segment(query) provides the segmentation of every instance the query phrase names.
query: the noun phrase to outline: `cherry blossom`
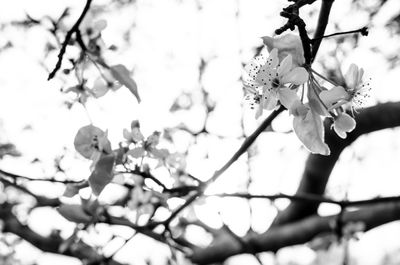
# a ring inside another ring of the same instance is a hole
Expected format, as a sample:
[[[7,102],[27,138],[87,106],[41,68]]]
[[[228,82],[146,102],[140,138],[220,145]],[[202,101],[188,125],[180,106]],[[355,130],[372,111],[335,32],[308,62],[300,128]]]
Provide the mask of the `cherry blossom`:
[[[369,92],[370,90],[369,83],[363,83],[362,78],[364,72],[362,68],[358,68],[354,63],[349,68],[344,77],[346,86],[336,86],[329,90],[323,91],[319,94],[319,96],[323,102],[327,105],[330,110],[337,108],[344,105],[349,105],[352,110],[363,105],[365,101],[365,99],[369,97]]]
[[[296,90],[291,87],[286,87],[287,84],[300,85],[304,83],[308,80],[308,72],[302,67],[293,67],[292,58],[290,54],[285,57],[279,65],[278,62],[278,49],[273,49],[267,59],[262,55],[253,59],[245,68],[247,75],[244,79],[244,85],[245,87],[251,95],[246,98],[250,99],[252,95],[253,104],[260,104],[256,113],[256,118],[262,115],[263,109],[271,110],[276,107],[278,100],[287,108],[289,108],[293,102],[298,100]]]

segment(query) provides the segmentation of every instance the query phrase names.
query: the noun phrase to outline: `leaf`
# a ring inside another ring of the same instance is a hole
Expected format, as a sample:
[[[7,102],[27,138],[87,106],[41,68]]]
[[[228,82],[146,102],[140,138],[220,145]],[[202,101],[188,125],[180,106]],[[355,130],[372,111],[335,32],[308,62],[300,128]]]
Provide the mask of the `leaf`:
[[[69,184],[66,185],[66,188],[63,194],[63,196],[70,198],[74,197],[77,193],[78,194],[80,189],[79,188],[77,185],[69,183]]]
[[[304,145],[311,153],[315,153],[323,155],[329,155],[330,151],[329,147],[324,143],[324,129],[323,124],[321,118],[317,113],[312,110],[309,110],[305,117],[299,116],[295,116],[293,122],[293,127],[295,132],[297,136]]]
[[[109,88],[103,78],[99,77],[94,82],[92,90],[93,93],[96,98],[99,98],[105,95],[109,90]]]
[[[103,151],[103,150],[107,153],[111,153],[111,145],[106,137],[106,133],[97,127],[92,125],[88,125],[79,129],[76,136],[75,135],[74,144],[76,151],[86,158],[90,159],[95,151]]]
[[[141,102],[140,95],[139,97],[137,86],[135,81],[130,77],[130,73],[127,68],[123,65],[119,64],[119,65],[112,66],[110,67],[110,71],[113,77],[130,90],[137,99],[139,103]]]
[[[74,205],[69,205],[63,204],[57,209],[58,211],[63,217],[72,222],[79,223],[87,223],[91,222],[92,218],[91,216],[86,213],[83,209],[81,205],[73,204]]]
[[[7,144],[0,144],[0,159],[2,158],[6,155],[17,157],[22,155],[21,154],[16,148],[14,144],[10,143],[5,143]]]
[[[145,149],[142,147],[136,147],[132,149],[127,152],[126,154],[131,156],[135,158],[139,158],[143,156],[145,153]]]
[[[102,154],[93,171],[88,180],[93,192],[96,196],[100,196],[99,195],[105,187],[106,185],[110,183],[113,177],[112,171],[113,171],[114,164],[115,160],[115,156],[114,154],[110,154],[108,155]]]

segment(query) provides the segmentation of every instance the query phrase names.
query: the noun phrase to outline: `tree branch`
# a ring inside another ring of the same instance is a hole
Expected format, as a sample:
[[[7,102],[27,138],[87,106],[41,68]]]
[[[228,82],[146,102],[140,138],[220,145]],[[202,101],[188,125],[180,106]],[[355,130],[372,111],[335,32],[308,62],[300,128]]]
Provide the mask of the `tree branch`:
[[[197,264],[206,264],[222,262],[226,259],[237,254],[246,253],[250,250],[254,250],[254,252],[272,251],[274,252],[284,247],[305,243],[321,233],[334,232],[334,227],[332,226],[336,221],[339,216],[336,215],[326,217],[312,216],[296,222],[272,228],[261,234],[249,234],[242,238],[244,243],[249,246],[245,247],[236,241],[232,240],[230,236],[220,237],[218,241],[213,243],[208,247],[195,249],[193,255],[190,256],[191,261]],[[364,222],[366,230],[369,230],[386,223],[400,219],[400,202],[378,204],[371,207],[365,207],[356,211],[345,211],[342,217],[343,223],[360,222]]]
[[[60,253],[60,247],[65,240],[58,235],[52,235],[45,237],[37,233],[32,230],[26,225],[22,224],[12,212],[13,205],[6,202],[1,205],[0,210],[0,219],[4,221],[3,232],[10,233],[14,234],[25,240],[42,251],[47,252],[65,255],[78,258],[78,259],[83,260],[97,261],[99,265],[104,258],[101,254],[97,253],[95,249],[88,245],[82,242],[79,242],[79,247],[69,248],[63,253]],[[121,265],[123,264],[111,259],[108,264],[111,265]]]
[[[322,40],[322,38],[325,32],[326,27],[328,23],[331,8],[334,1],[335,0],[322,0],[321,5],[321,7],[318,20],[317,25],[316,31],[313,39],[317,41],[313,42],[312,49],[312,60],[313,62],[315,58]]]
[[[400,102],[391,102],[377,105],[363,110],[355,117],[357,122],[357,126],[354,131],[348,134],[347,138],[343,140],[336,135],[334,131],[330,129],[331,124],[329,121],[325,122],[325,140],[331,149],[331,155],[329,156],[310,154],[306,162],[306,165],[296,194],[308,194],[323,195],[330,175],[341,153],[346,147],[350,145],[361,135],[384,129],[400,126]],[[308,216],[313,215],[318,210],[319,202],[306,202],[294,201],[282,212],[278,215],[274,222],[274,225],[282,224],[301,219]]]
[[[285,110],[284,106],[280,106],[280,107],[272,112],[259,126],[250,136],[248,136],[239,148],[233,155],[220,169],[215,171],[214,175],[208,180],[204,183],[202,185],[196,192],[196,193],[189,197],[184,204],[179,207],[173,212],[171,213],[170,217],[166,219],[163,223],[164,225],[168,225],[178,214],[195,201],[198,197],[202,195],[205,187],[212,183],[216,180],[236,161],[242,154],[246,152],[249,147],[254,143],[257,138],[272,122],[279,114]]]
[[[47,80],[51,80],[55,75],[60,68],[62,63],[63,57],[66,51],[67,46],[70,41],[73,34],[76,33],[78,34],[78,38],[79,42],[80,40],[79,26],[89,10],[92,0],[87,0],[84,8],[81,14],[76,22],[71,29],[67,32],[66,36],[59,53],[58,56],[58,60],[55,66],[55,67],[49,75]]]

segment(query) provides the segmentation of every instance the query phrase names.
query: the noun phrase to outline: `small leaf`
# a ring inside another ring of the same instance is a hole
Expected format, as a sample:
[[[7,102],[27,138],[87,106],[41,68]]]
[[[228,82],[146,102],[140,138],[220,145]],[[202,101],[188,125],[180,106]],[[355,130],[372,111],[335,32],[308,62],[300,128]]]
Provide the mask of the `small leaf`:
[[[78,194],[80,189],[79,188],[77,185],[69,183],[69,184],[66,185],[66,188],[63,194],[63,196],[70,198],[74,197],[77,193]]]
[[[83,209],[81,205],[69,205],[63,204],[57,209],[58,211],[63,217],[72,222],[79,223],[87,223],[91,222],[92,218],[91,216],[86,213]]]
[[[311,153],[315,153],[325,155],[329,155],[330,151],[329,147],[324,143],[324,129],[322,121],[320,116],[316,112],[309,110],[305,117],[299,116],[295,116],[293,122],[293,127],[296,134],[300,140],[304,145]]]
[[[136,83],[130,76],[130,74],[127,68],[123,65],[118,64],[120,65],[111,66],[110,70],[113,77],[130,90],[137,99],[140,104],[141,100],[138,91]]]
[[[115,160],[115,155],[113,154],[106,155],[102,154],[93,171],[88,180],[89,184],[92,189],[93,193],[97,196],[101,193],[105,186],[110,183],[113,177],[112,171],[113,171],[114,164]]]
[[[106,133],[97,127],[92,125],[88,125],[79,129],[77,134],[74,140],[74,144],[76,151],[86,158],[90,159],[95,151],[105,151],[107,154],[112,152],[110,143],[106,137]]]
[[[103,78],[99,77],[94,82],[92,90],[93,93],[96,98],[99,98],[105,95],[109,90],[109,88]]]
[[[142,147],[136,147],[132,149],[127,152],[126,154],[131,156],[135,158],[139,158],[143,156],[145,153],[145,149]]]
[[[77,237],[76,236],[76,232],[73,233],[73,234],[61,243],[58,249],[59,252],[61,253],[65,253],[70,247],[74,242],[75,241]]]
[[[14,144],[10,143],[5,143],[7,144],[0,144],[0,159],[2,158],[6,155],[17,157],[22,155],[21,154],[16,148]]]

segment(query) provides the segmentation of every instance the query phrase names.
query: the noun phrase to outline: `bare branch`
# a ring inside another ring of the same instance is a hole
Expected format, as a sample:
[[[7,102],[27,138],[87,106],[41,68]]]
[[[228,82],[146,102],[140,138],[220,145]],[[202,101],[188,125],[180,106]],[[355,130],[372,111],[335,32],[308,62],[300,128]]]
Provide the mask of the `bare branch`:
[[[400,126],[400,102],[381,104],[365,109],[358,114],[355,118],[357,122],[357,126],[353,132],[351,132],[345,140],[338,137],[330,128],[331,124],[328,122],[325,123],[325,137],[326,143],[331,147],[331,155],[329,156],[310,154],[307,160],[304,172],[296,194],[308,194],[323,195],[330,175],[341,153],[346,147],[350,145],[361,135],[384,129]],[[297,220],[315,214],[320,203],[307,203],[296,201],[290,204],[276,219],[274,222],[275,225],[282,224]]]
[[[243,253],[248,253],[251,248],[255,252],[272,251],[274,252],[284,247],[305,243],[321,233],[334,232],[333,224],[337,221],[337,215],[326,217],[312,216],[299,221],[281,226],[274,227],[261,234],[250,234],[242,238],[245,243],[250,247],[246,247],[229,237],[222,237],[208,247],[194,250],[194,254],[190,257],[191,261],[197,264],[208,264],[221,262],[232,256]],[[347,223],[354,222],[364,222],[367,231],[386,223],[400,219],[400,202],[378,204],[371,207],[365,207],[357,211],[344,211],[342,218],[343,222]]]
[[[51,80],[55,75],[60,68],[62,63],[63,57],[66,51],[67,46],[70,41],[73,34],[76,33],[78,34],[78,40],[80,40],[79,27],[84,18],[89,10],[92,0],[87,0],[84,8],[81,14],[76,22],[71,29],[67,32],[66,36],[59,53],[58,56],[58,60],[55,66],[55,67],[49,75],[47,80]]]
[[[315,58],[322,40],[322,38],[325,32],[326,27],[328,23],[330,13],[332,5],[334,1],[335,0],[322,0],[320,12],[318,20],[317,25],[316,31],[313,39],[316,39],[312,46],[312,60],[313,62]]]
[[[79,246],[72,248],[68,248],[64,253],[60,253],[60,247],[65,240],[56,234],[52,234],[47,237],[40,235],[34,231],[30,229],[27,225],[22,224],[12,212],[13,205],[6,202],[1,205],[0,210],[0,219],[4,221],[3,232],[10,233],[14,234],[25,240],[42,251],[47,252],[65,255],[78,258],[82,260],[99,261],[104,260],[104,258],[101,254],[97,253],[95,249],[88,245],[82,242],[78,242]],[[108,264],[111,265],[121,265],[123,264],[111,259]]]

